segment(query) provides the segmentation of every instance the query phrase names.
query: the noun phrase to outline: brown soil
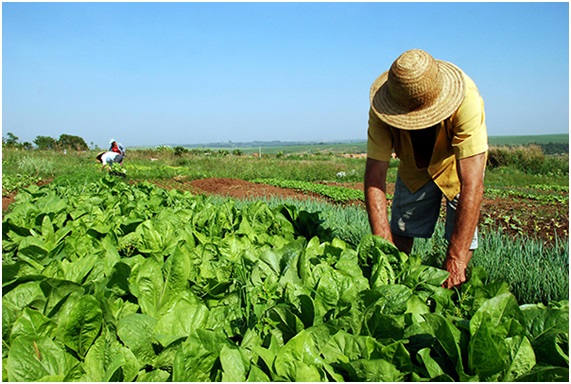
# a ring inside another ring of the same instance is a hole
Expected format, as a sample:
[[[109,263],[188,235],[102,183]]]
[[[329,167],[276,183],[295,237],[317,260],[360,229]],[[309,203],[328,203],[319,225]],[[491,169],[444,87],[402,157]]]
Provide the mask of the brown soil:
[[[14,202],[14,198],[15,194],[11,194],[11,195],[2,197],[2,211],[5,212],[6,212],[10,204],[11,204]]]
[[[153,180],[152,182],[163,188],[170,189],[177,189],[183,191],[187,191],[196,194],[216,195],[230,197],[238,199],[248,199],[270,197],[280,197],[298,199],[315,199],[326,200],[321,195],[301,192],[293,189],[282,188],[264,184],[253,183],[239,179],[221,178],[208,178],[190,181],[178,180]]]
[[[3,213],[7,212],[8,209],[10,205],[14,202],[16,193],[18,192],[14,192],[9,194],[8,195],[4,189],[2,189],[2,211]],[[53,180],[51,179],[44,179],[46,180],[41,180],[36,184],[39,186],[43,185],[48,184]]]
[[[491,198],[484,198],[481,212],[480,225],[485,227],[502,228],[508,236],[524,235],[539,238],[548,243],[553,242],[556,235],[561,239],[569,238],[569,205],[554,203],[542,203],[529,199]],[[248,182],[240,179],[218,178],[201,179],[190,181],[176,178],[171,180],[153,180],[155,184],[163,188],[188,191],[194,194],[219,195],[240,199],[244,198],[251,199],[267,197],[284,197],[296,199],[313,199],[327,201],[325,197],[315,194],[302,192],[290,189]],[[363,183],[327,183],[331,185],[336,185],[363,190]],[[5,213],[14,199],[14,195],[3,197],[2,209]],[[387,184],[387,192],[391,194],[394,192],[394,184]],[[350,203],[364,206],[363,202],[357,201]]]

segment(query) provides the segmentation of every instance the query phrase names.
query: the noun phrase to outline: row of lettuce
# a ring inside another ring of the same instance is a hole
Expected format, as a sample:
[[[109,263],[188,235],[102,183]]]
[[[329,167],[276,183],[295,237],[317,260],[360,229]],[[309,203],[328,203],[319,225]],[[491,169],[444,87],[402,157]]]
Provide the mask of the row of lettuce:
[[[405,255],[378,237],[365,236],[357,247],[350,246],[324,229],[318,215],[285,205],[272,208],[260,201],[238,208],[232,200],[216,203],[208,197],[161,189],[145,182],[133,185],[106,176],[99,182],[73,186],[49,185],[22,189],[3,221],[2,380],[19,381],[329,381],[549,381],[569,379],[568,337],[569,313],[568,301],[520,305],[503,282],[489,282],[483,269],[474,268],[470,281],[457,292],[440,287],[448,273],[421,263],[419,257]]]

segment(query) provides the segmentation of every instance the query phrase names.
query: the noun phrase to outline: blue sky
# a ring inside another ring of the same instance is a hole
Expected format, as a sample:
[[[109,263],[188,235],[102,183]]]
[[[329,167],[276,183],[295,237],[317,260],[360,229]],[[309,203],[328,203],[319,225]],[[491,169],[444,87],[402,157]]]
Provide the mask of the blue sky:
[[[484,99],[489,135],[525,135],[569,132],[569,6],[567,2],[542,3],[214,3],[2,3],[2,135],[12,131],[22,141],[32,142],[38,136],[79,135],[90,145],[105,146],[112,137],[129,146],[280,140],[285,141],[366,140],[370,85],[403,51],[421,47],[436,58],[457,64],[476,82]]]

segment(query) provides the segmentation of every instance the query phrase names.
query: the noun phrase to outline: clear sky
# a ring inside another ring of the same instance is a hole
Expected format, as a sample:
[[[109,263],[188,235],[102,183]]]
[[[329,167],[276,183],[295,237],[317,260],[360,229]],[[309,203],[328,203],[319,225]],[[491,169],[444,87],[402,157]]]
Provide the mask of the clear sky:
[[[422,48],[437,58],[457,64],[476,82],[484,99],[489,135],[569,133],[569,3],[534,3],[212,3],[2,3],[2,135],[12,131],[23,143],[39,136],[58,138],[63,133],[82,137],[88,145],[107,146],[111,137],[128,146],[203,144],[214,142],[366,140],[370,85],[404,50]]]

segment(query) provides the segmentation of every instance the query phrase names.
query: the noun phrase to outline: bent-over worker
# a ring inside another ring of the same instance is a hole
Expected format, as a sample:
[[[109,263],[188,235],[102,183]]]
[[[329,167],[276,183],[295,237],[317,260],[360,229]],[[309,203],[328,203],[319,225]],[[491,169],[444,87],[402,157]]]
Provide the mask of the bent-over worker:
[[[483,194],[483,182],[488,145],[483,101],[475,84],[461,69],[451,63],[435,59],[424,51],[415,49],[405,52],[394,61],[390,68],[374,81],[370,90],[370,102],[366,169],[365,174],[365,200],[372,233],[385,238],[395,244],[400,251],[410,253],[415,237],[431,238],[439,215],[443,194],[446,199],[446,214],[445,237],[449,242],[443,267],[450,273],[443,286],[447,288],[456,287],[466,281],[466,269],[478,242],[477,227]],[[389,225],[387,214],[386,179],[392,151],[400,158]]]

